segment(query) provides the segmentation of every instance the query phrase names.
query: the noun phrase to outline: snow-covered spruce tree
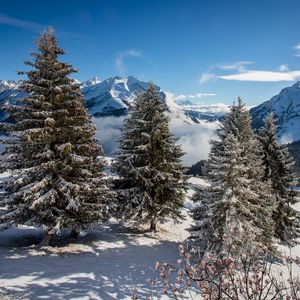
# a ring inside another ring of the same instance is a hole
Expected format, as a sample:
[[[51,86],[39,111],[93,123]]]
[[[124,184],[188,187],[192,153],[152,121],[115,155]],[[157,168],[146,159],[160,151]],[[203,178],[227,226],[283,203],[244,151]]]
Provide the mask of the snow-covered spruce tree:
[[[180,146],[175,144],[177,139],[170,133],[169,129],[168,118],[165,114],[165,107],[160,97],[152,83],[146,91],[135,99],[128,118],[125,120],[120,140],[120,146],[117,155],[117,159],[112,168],[119,174],[121,178],[117,184],[118,194],[118,209],[124,220],[133,221],[143,224],[150,224],[150,230],[156,231],[157,222],[162,222],[169,218],[176,221],[182,218],[181,210],[183,205],[185,176],[183,174],[183,167],[181,163],[181,158],[183,154]]]
[[[208,189],[196,194],[194,199],[199,203],[192,211],[195,224],[191,229],[193,244],[199,247],[202,254],[209,252],[221,255],[226,243],[233,244],[237,247],[243,248],[237,233],[249,232],[253,233],[258,244],[263,244],[272,249],[273,225],[272,215],[274,208],[274,200],[270,192],[270,186],[262,180],[264,173],[264,168],[262,164],[261,147],[252,130],[250,115],[244,104],[239,98],[237,105],[233,105],[230,111],[222,123],[218,135],[218,140],[211,141],[211,150],[209,156],[207,170],[211,185]]]
[[[272,113],[265,119],[265,126],[259,130],[259,139],[263,147],[263,161],[265,168],[264,181],[271,181],[272,190],[276,200],[276,208],[273,214],[273,218],[275,225],[275,237],[279,239],[284,244],[291,246],[295,245],[296,241],[300,234],[300,218],[299,213],[291,206],[297,202],[295,192],[293,189],[296,183],[295,177],[293,171],[293,161],[289,154],[287,147],[278,143],[276,139],[276,131],[277,127]]]
[[[0,205],[6,207],[5,213],[0,216],[0,228],[7,228],[13,225],[22,224],[32,224],[45,226],[48,240],[56,231],[62,228],[70,228],[75,236],[80,228],[85,228],[94,223],[101,222],[108,219],[108,201],[110,193],[103,179],[102,170],[103,164],[99,159],[99,155],[103,155],[102,149],[94,138],[95,128],[84,106],[84,100],[80,91],[80,87],[68,76],[76,71],[71,65],[60,61],[58,57],[65,53],[58,45],[51,28],[40,36],[36,43],[38,51],[31,54],[35,60],[24,63],[32,68],[28,72],[19,72],[28,76],[21,88],[29,94],[22,101],[20,106],[10,106],[9,111],[16,124],[2,124],[1,129],[9,133],[15,138],[8,141],[7,150],[7,158],[1,161],[1,169],[11,171],[13,175],[3,187],[5,191],[1,196]]]

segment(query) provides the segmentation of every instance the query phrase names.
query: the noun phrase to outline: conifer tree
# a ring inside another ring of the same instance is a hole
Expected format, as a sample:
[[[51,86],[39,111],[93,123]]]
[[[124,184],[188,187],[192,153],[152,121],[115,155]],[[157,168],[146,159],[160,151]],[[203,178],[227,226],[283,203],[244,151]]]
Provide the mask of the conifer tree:
[[[218,135],[218,140],[211,141],[211,148],[207,165],[207,172],[212,186],[197,193],[194,199],[199,203],[193,210],[193,216],[195,223],[191,230],[194,245],[199,246],[202,252],[212,252],[216,254],[221,254],[226,242],[242,249],[243,247],[239,238],[246,232],[250,232],[255,235],[257,243],[263,244],[272,249],[272,237],[273,227],[272,214],[274,207],[274,201],[270,194],[270,186],[262,181],[264,173],[259,141],[255,137],[251,127],[251,121],[249,112],[239,98],[238,104],[232,106],[230,111],[222,123]]]
[[[185,178],[183,174],[183,167],[181,163],[181,158],[183,154],[180,146],[175,144],[177,139],[170,133],[169,129],[168,118],[165,114],[165,106],[162,102],[158,93],[152,83],[146,91],[137,97],[134,102],[130,112],[129,117],[125,120],[120,140],[120,145],[116,161],[113,168],[121,177],[118,183],[118,207],[124,219],[141,223],[150,224],[150,229],[155,231],[157,222],[162,222],[169,218],[174,220],[178,220],[182,218],[181,210],[183,206],[184,190],[184,184]]]
[[[36,43],[38,51],[32,53],[33,61],[25,61],[31,70],[19,73],[27,75],[27,79],[23,83],[21,88],[28,93],[19,106],[12,106],[8,108],[16,124],[2,124],[2,130],[11,134],[13,138],[8,141],[7,150],[7,158],[1,161],[1,169],[10,171],[13,176],[3,185],[4,193],[1,194],[0,205],[6,208],[4,214],[0,216],[0,227],[5,228],[19,224],[32,224],[45,226],[47,232],[46,237],[50,237],[58,230],[62,228],[71,228],[74,235],[82,228],[86,228],[92,224],[108,220],[108,200],[110,193],[103,179],[102,171],[103,163],[99,160],[99,156],[103,155],[102,149],[94,137],[95,128],[84,106],[84,100],[81,94],[79,86],[68,76],[76,71],[71,65],[60,61],[59,57],[65,53],[58,45],[51,28],[39,37]]]
[[[259,130],[259,139],[263,148],[263,161],[265,169],[264,180],[271,182],[272,190],[276,200],[276,208],[273,214],[273,218],[275,225],[275,237],[279,239],[284,244],[291,246],[295,245],[300,233],[300,218],[299,213],[291,206],[297,203],[294,187],[296,183],[295,177],[293,171],[293,161],[289,154],[287,147],[278,143],[276,139],[276,127],[274,118],[272,114],[271,114],[266,118],[264,127]]]

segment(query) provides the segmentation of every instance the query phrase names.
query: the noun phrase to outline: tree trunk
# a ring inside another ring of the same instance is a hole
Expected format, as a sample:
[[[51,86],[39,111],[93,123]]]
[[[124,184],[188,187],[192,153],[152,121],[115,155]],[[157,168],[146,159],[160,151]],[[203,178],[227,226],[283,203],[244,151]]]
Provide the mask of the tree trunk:
[[[80,232],[79,231],[77,228],[72,228],[70,235],[70,236],[72,240],[76,240],[78,237]]]
[[[38,245],[42,246],[40,247],[47,246],[51,245],[51,242],[54,236],[54,234],[50,234],[48,230],[45,230],[45,232],[42,240],[40,244]]]
[[[151,220],[150,226],[149,230],[154,232],[158,231],[157,230],[156,222],[153,220]]]

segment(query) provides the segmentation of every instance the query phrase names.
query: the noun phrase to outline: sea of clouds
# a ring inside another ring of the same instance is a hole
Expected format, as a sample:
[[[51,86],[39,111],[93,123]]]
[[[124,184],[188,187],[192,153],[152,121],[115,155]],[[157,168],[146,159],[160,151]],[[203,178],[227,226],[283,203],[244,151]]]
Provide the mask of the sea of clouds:
[[[183,160],[184,166],[190,166],[199,160],[207,158],[210,149],[209,140],[216,138],[216,130],[219,124],[218,122],[207,122],[203,121],[198,124],[188,122],[184,119],[177,117],[170,117],[170,129],[172,133],[179,137],[178,143],[182,145],[182,148],[185,153]],[[114,154],[118,148],[118,142],[125,117],[110,117],[92,118],[97,128],[97,132],[96,136],[101,142],[106,156],[114,156]]]

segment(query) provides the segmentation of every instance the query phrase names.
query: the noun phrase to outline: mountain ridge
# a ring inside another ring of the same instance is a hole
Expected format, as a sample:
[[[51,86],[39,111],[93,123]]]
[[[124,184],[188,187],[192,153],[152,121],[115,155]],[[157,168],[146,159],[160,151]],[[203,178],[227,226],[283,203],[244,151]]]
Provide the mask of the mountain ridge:
[[[84,82],[75,81],[80,84],[82,94],[86,101],[86,106],[91,116],[95,117],[127,115],[131,103],[138,95],[146,90],[150,83],[138,79],[132,76],[124,77],[117,76],[102,80],[96,77]],[[300,80],[292,85],[281,90],[278,95],[273,96],[270,100],[264,102],[250,109],[253,127],[257,129],[263,125],[263,121],[268,114],[272,112],[277,120],[279,141],[286,144],[300,140]],[[168,110],[174,112],[187,120],[188,122],[199,123],[203,121],[210,122],[218,122],[229,110],[229,106],[221,103],[206,105],[197,105],[187,101],[179,103],[172,99],[172,94],[162,90],[159,86],[155,85],[156,89],[165,103]],[[10,104],[16,104],[16,100],[25,96],[25,93],[19,88],[22,81],[6,80],[0,80],[0,105]],[[0,109],[0,121],[3,121],[9,117],[4,111]]]
[[[145,91],[148,87],[150,83],[138,79],[132,76],[124,77],[117,76],[102,80],[96,77],[81,83],[75,79],[75,83],[80,84],[82,94],[86,101],[85,105],[88,110],[90,115],[94,117],[113,116],[119,116],[127,114],[130,105],[137,95]],[[198,123],[202,121],[215,122],[228,111],[228,106],[223,104],[205,105],[181,105],[172,99],[172,94],[162,90],[159,86],[155,86],[163,102],[165,102],[167,110],[175,112],[188,120],[189,122]],[[0,105],[11,104],[16,104],[16,100],[27,95],[18,88],[22,81],[4,80],[0,80]],[[9,117],[4,111],[0,109],[0,121],[3,121]]]
[[[84,82],[75,81],[75,83],[80,84],[82,93],[86,101],[86,106],[89,113],[93,118],[100,130],[102,136],[104,131],[109,131],[114,133],[105,140],[108,146],[113,139],[117,140],[119,136],[119,131],[122,125],[123,118],[118,118],[126,115],[132,102],[138,94],[148,89],[149,83],[138,79],[132,76],[124,77],[116,76],[103,80],[96,77]],[[218,103],[208,105],[200,104],[193,104],[193,102],[186,101],[178,103],[173,99],[176,99],[172,93],[162,90],[159,86],[155,86],[165,104],[171,120],[171,126],[176,134],[180,136],[180,140],[183,144],[188,142],[189,146],[185,147],[186,152],[193,152],[193,157],[199,157],[198,160],[206,157],[202,155],[198,156],[195,146],[197,147],[196,141],[201,141],[204,151],[208,151],[208,144],[207,140],[212,138],[219,125],[219,121],[229,109],[229,105]],[[294,155],[300,147],[300,125],[300,81],[293,85],[284,89],[277,95],[250,110],[253,120],[253,127],[258,128],[263,125],[263,119],[272,111],[278,118],[279,132],[278,136],[281,142],[288,143],[292,153],[296,161],[297,169],[300,170],[300,160]],[[15,104],[18,99],[24,97],[26,94],[18,88],[22,81],[4,80],[0,80],[0,105]],[[0,121],[9,121],[9,116],[5,111],[0,109]],[[101,117],[115,118],[105,121],[101,121]],[[197,159],[189,160],[194,163]],[[291,136],[287,135],[292,132]],[[107,125],[103,125],[106,121]],[[106,149],[110,149],[109,145]]]
[[[277,134],[280,142],[286,144],[294,142],[300,140],[300,80],[291,86],[285,88],[280,91],[278,95],[273,96],[270,100],[266,101],[250,110],[252,118],[252,123],[254,128],[260,128],[263,124],[264,120],[269,113],[273,113],[278,127]]]

